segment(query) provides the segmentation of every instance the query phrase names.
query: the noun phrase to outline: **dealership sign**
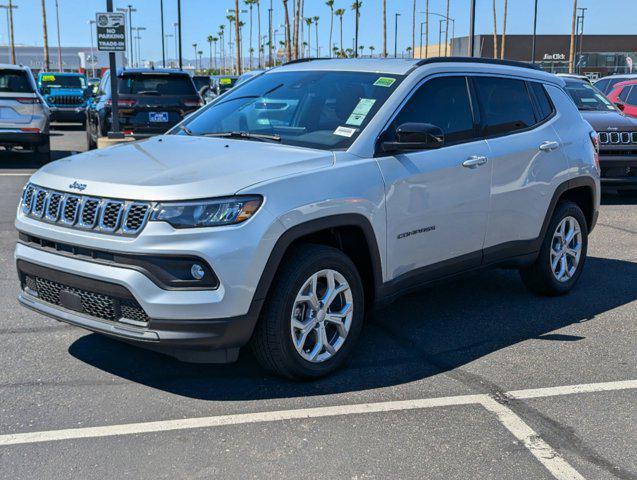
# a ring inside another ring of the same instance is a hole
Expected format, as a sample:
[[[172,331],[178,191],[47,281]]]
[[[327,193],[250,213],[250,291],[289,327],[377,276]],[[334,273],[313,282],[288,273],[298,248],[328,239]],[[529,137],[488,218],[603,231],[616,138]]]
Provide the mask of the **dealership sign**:
[[[543,57],[543,60],[548,61],[552,61],[550,60],[557,61],[562,61],[566,60],[566,55],[563,53],[545,53]]]
[[[98,50],[111,52],[126,51],[125,18],[125,13],[106,12],[96,14],[97,42]]]

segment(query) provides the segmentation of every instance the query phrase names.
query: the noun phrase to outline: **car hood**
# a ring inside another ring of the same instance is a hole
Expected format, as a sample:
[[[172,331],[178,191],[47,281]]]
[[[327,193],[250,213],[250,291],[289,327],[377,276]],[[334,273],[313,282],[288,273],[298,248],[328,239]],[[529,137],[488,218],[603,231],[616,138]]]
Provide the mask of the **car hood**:
[[[609,110],[607,111],[580,111],[583,117],[595,130],[599,132],[623,130],[628,131],[632,131],[637,130],[637,120],[614,111]]]
[[[328,167],[333,164],[334,158],[332,152],[255,141],[169,135],[165,135],[141,141],[120,144],[109,148],[82,153],[56,161],[43,167],[33,175],[31,181],[38,185],[54,189],[98,196],[140,200],[182,200],[232,195],[251,185],[276,178]]]

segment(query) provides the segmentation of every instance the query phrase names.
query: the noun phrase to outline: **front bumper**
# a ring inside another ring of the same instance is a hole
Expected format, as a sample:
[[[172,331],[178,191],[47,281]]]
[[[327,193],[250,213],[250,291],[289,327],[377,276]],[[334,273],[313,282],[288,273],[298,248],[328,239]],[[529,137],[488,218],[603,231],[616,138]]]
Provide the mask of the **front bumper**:
[[[608,147],[608,146],[600,151],[601,183],[603,187],[620,188],[633,188],[637,187],[637,149],[627,149],[627,147],[618,146]]]

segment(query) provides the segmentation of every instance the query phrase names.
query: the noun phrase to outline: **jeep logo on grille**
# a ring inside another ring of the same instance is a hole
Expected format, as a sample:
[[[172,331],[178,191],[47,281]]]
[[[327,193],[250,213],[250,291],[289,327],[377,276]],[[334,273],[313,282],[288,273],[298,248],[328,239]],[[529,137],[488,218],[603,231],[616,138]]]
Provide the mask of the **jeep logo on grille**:
[[[86,189],[87,185],[82,183],[77,183],[79,182],[75,181],[73,183],[69,185],[70,190],[71,189],[74,189],[80,191],[82,191]]]

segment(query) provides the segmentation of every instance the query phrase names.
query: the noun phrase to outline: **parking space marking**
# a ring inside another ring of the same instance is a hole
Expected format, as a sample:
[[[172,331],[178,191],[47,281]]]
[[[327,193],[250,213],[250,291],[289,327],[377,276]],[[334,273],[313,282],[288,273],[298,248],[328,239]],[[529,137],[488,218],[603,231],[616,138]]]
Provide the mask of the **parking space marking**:
[[[30,172],[28,173],[0,173],[0,176],[29,176],[36,172]]]
[[[527,448],[537,460],[541,462],[554,477],[560,480],[579,480],[584,478],[511,409],[488,394],[477,394],[397,401],[393,401],[322,407],[213,416],[91,427],[9,434],[0,435],[0,446],[18,445],[66,440],[107,437],[147,433],[258,423],[375,413],[381,413],[463,405],[479,405],[497,416],[499,422]],[[637,380],[629,380],[509,391],[503,395],[505,399],[528,399],[598,392],[606,392],[631,389],[637,389]]]
[[[549,445],[526,423],[508,407],[490,397],[488,397],[481,402],[483,407],[496,415],[500,423],[524,445],[531,453],[556,479],[563,480],[584,480],[584,477],[580,474]]]

